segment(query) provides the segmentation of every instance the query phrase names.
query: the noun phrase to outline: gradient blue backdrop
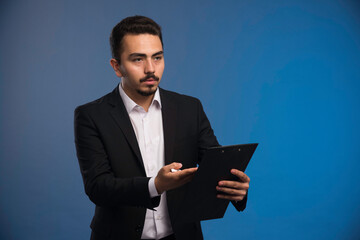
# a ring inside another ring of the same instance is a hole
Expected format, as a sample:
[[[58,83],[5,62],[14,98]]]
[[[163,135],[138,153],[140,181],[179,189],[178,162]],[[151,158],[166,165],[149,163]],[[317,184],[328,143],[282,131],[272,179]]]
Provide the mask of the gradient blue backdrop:
[[[109,64],[110,55],[108,37],[113,26],[124,17],[136,14],[146,15],[156,20],[163,27],[166,67],[161,86],[167,89],[198,97],[203,105],[221,144],[256,142],[260,144],[247,170],[252,182],[246,212],[239,214],[231,205],[223,219],[202,222],[205,239],[359,239],[360,207],[360,152],[359,147],[360,123],[360,1],[223,1],[93,1],[3,0],[0,4],[0,71],[1,103],[0,202],[0,239],[88,239],[90,235],[89,224],[95,207],[85,195],[75,152],[73,132],[73,111],[76,106],[97,98],[112,90],[118,82]]]

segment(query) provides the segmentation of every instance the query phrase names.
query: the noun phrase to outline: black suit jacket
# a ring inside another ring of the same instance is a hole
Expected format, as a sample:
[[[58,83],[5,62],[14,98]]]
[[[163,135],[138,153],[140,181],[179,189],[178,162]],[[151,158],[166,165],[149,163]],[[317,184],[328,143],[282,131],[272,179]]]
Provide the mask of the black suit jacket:
[[[95,214],[91,223],[92,233],[92,239],[140,239],[144,223],[146,209],[152,209],[158,206],[161,197],[150,198],[148,187],[149,179],[146,175],[138,143],[127,112],[116,87],[112,92],[97,100],[78,107],[75,111],[75,141],[77,153],[86,193],[92,202],[96,204]],[[175,162],[183,163],[183,168],[195,167],[200,160],[204,149],[209,147],[219,145],[199,100],[191,97],[160,89],[163,123],[165,151],[165,165]],[[202,239],[201,227],[199,222],[184,224],[176,221],[178,213],[177,208],[184,197],[186,186],[166,192],[168,209],[173,230],[177,239]],[[235,206],[239,211],[245,209],[246,200]]]

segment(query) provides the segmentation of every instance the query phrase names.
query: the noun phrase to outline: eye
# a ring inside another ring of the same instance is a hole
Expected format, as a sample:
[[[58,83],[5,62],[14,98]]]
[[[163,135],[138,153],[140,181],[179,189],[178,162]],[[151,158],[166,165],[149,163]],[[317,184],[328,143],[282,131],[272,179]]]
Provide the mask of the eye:
[[[136,58],[131,61],[135,62],[139,62],[143,60],[140,58]]]
[[[160,61],[162,58],[162,56],[157,56],[153,59],[156,61]]]

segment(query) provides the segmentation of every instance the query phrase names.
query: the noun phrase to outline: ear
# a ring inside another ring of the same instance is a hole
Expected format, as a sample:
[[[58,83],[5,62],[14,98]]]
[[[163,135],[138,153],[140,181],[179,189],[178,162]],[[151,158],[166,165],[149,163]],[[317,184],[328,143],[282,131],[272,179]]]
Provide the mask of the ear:
[[[122,76],[123,78],[123,75],[120,70],[120,66],[117,60],[113,58],[110,60],[110,64],[114,70],[116,75],[121,78]]]

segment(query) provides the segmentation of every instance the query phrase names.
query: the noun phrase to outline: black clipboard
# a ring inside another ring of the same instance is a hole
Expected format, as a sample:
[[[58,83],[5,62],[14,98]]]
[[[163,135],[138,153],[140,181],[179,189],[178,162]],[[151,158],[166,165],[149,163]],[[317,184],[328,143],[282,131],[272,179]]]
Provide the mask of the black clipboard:
[[[187,184],[187,188],[183,202],[180,207],[176,219],[180,222],[190,222],[213,219],[222,218],[226,211],[228,205],[230,201],[229,200],[219,199],[215,196],[218,194],[216,187],[220,180],[238,180],[235,176],[231,174],[230,170],[234,168],[244,172],[253,154],[257,147],[258,143],[253,143],[251,144],[245,144],[226,146],[213,147],[206,150],[204,156],[194,177],[191,182]]]

